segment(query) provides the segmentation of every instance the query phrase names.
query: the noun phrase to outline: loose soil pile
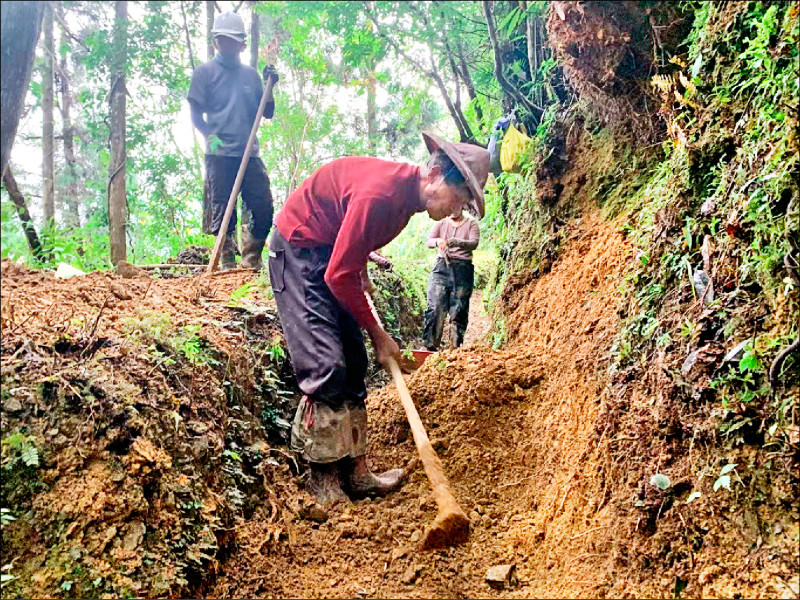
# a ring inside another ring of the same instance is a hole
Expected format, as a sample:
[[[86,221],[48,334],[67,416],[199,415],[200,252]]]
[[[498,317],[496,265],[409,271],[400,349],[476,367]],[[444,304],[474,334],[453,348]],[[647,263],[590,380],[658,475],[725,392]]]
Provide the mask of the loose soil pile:
[[[3,585],[3,595],[84,597],[176,594],[202,579],[224,551],[234,517],[252,513],[260,499],[261,479],[280,467],[281,422],[290,409],[292,390],[274,307],[252,280],[252,273],[234,272],[191,279],[122,279],[110,273],[95,273],[64,280],[5,261],[2,265],[2,351],[3,507],[11,509],[17,520],[3,525],[2,562],[16,579]]]

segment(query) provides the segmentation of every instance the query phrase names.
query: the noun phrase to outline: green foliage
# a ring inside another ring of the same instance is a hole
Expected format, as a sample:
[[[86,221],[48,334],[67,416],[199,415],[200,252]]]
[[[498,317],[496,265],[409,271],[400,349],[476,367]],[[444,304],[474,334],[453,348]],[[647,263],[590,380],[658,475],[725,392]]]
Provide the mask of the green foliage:
[[[33,438],[21,432],[15,432],[2,439],[3,454],[2,455],[2,465],[4,469],[12,469],[16,464],[20,464],[30,467],[39,467],[39,453]]]
[[[251,282],[246,283],[232,292],[228,300],[227,305],[233,307],[241,307],[246,301],[250,299],[254,287],[256,286],[256,282]]]
[[[800,34],[796,5],[755,2],[733,6],[714,3],[690,3],[695,19],[684,58],[697,89],[694,106],[677,102],[667,111],[673,123],[680,123],[686,140],[673,140],[641,166],[623,158],[618,168],[600,188],[599,198],[608,217],[625,214],[629,221],[622,228],[637,251],[638,263],[629,270],[623,291],[631,297],[634,309],[624,320],[614,347],[619,369],[654,360],[654,348],[680,352],[684,358],[710,340],[708,313],[714,313],[713,331],[719,331],[712,345],[746,335],[751,339],[733,364],[715,363],[709,385],[717,402],[720,431],[730,444],[752,443],[765,430],[779,439],[797,400],[789,390],[798,380],[785,369],[785,386],[771,391],[766,370],[778,350],[796,336],[794,321],[787,316],[797,309],[792,282],[786,277],[782,259],[789,249],[790,223],[788,210],[792,197],[797,203],[798,189],[790,174],[797,169],[796,120],[789,109],[798,98],[798,42]],[[705,266],[710,260],[706,275],[713,280],[715,297],[701,308],[694,278]],[[762,310],[775,318],[764,324],[755,315]],[[720,354],[730,349],[719,343]]]
[[[3,507],[0,510],[0,524],[3,525],[16,520],[16,519],[11,513],[10,509]]]
[[[192,366],[204,365],[215,366],[220,364],[206,341],[196,334],[202,328],[202,324],[190,324],[179,327],[174,326],[169,316],[155,311],[142,311],[138,316],[126,318],[123,324],[124,332],[130,341],[139,343],[146,347],[148,356],[155,366],[170,366],[176,364],[178,359],[186,359]]]
[[[713,485],[713,491],[716,492],[720,489],[725,489],[731,492],[731,477],[730,473],[735,470],[737,464],[732,463],[726,465],[721,469],[718,477]]]
[[[278,335],[274,335],[270,344],[266,351],[266,353],[274,364],[279,364],[288,357],[285,349],[283,340]]]

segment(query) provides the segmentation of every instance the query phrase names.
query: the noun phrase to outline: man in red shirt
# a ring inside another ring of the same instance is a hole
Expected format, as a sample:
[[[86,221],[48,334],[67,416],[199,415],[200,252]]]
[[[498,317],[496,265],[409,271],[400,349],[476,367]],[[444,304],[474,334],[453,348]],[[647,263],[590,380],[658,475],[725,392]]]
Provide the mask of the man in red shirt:
[[[370,335],[378,361],[386,367],[389,357],[400,358],[400,348],[375,319],[364,293],[368,255],[397,237],[414,213],[425,211],[436,221],[465,208],[479,217],[483,217],[483,190],[489,171],[489,151],[475,145],[450,143],[426,131],[422,136],[432,156],[426,165],[421,167],[369,157],[346,157],[332,161],[316,170],[290,195],[276,219],[276,230],[270,242],[270,279],[298,385],[305,394],[298,408],[292,430],[292,448],[310,463],[309,489],[322,504],[330,504],[348,493],[352,497],[383,495],[399,487],[405,473],[398,468],[376,476],[367,464],[366,395],[365,377],[368,360],[360,327]]]

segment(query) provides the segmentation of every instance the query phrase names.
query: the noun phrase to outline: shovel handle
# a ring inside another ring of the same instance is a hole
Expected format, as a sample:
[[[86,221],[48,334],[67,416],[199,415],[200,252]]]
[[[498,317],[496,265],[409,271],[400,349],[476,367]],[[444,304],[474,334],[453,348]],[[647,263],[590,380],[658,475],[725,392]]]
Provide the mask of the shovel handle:
[[[444,474],[442,463],[432,446],[412,399],[399,366],[395,358],[390,357],[388,361],[389,370],[392,376],[408,421],[419,456],[432,489],[439,513],[437,519],[443,521],[453,517],[468,524],[466,516],[452,494],[449,484]],[[365,291],[365,296],[373,315],[382,327],[380,318],[369,293]]]
[[[463,513],[452,493],[448,482],[443,472],[442,464],[431,444],[412,399],[398,364],[394,358],[389,358],[389,368],[406,414],[417,450],[432,488],[434,496],[440,513],[451,512]]]

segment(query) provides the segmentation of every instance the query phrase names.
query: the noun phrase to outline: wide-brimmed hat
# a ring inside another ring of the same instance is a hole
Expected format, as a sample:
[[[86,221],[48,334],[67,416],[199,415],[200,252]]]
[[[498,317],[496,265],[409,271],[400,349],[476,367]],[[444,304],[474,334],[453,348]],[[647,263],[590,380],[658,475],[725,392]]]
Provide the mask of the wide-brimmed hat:
[[[466,209],[478,218],[484,217],[484,198],[483,189],[488,178],[490,157],[487,149],[475,145],[466,143],[452,143],[428,131],[423,131],[422,135],[428,151],[432,154],[439,148],[444,152],[463,176],[471,193],[471,198]]]

